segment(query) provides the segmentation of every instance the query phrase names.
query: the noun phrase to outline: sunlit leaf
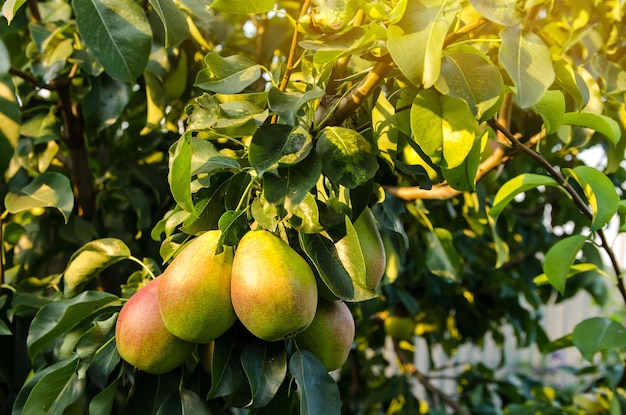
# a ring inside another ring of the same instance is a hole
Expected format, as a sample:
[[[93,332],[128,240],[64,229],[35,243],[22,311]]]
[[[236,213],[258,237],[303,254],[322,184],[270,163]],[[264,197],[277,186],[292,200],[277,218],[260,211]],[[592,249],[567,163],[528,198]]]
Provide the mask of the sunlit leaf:
[[[524,13],[517,0],[470,0],[471,5],[486,18],[494,22],[504,26],[513,26],[521,23],[524,17]]]
[[[461,271],[461,258],[458,252],[453,245],[452,236],[449,230],[442,228],[437,228],[427,234],[427,244],[426,265],[429,271],[436,275],[453,281],[458,279]]]
[[[529,173],[519,175],[508,181],[500,187],[494,198],[492,207],[489,212],[489,215],[496,219],[508,204],[519,194],[538,187],[541,186],[549,186],[558,187],[558,183],[555,180],[548,176]]]
[[[145,13],[139,4],[131,0],[73,0],[72,5],[76,15],[76,21],[80,33],[86,44],[105,69],[108,74],[121,81],[131,83],[143,72],[148,62],[152,41],[152,32]]]
[[[495,105],[499,100],[503,90],[502,78],[498,68],[475,48],[466,47],[458,47],[443,55],[441,74],[435,85],[438,91],[445,95],[463,99],[467,102],[471,111],[477,118],[481,118],[483,114]]]
[[[598,271],[598,267],[594,264],[588,263],[572,264],[567,271],[565,278],[568,279],[573,276],[582,273],[587,272]],[[539,286],[543,285],[550,284],[547,276],[545,273],[537,276],[533,279],[534,283]]]
[[[436,82],[440,73],[442,50],[445,37],[454,18],[459,1],[455,0],[440,1],[436,0],[424,0],[422,1],[409,1],[402,19],[396,24],[389,24],[387,46],[394,61],[405,76],[416,85],[428,88]],[[415,45],[421,45],[417,49]]]
[[[236,1],[226,0],[216,0],[211,3],[211,7],[216,10],[226,13],[245,14],[251,14],[267,12],[273,10],[275,2],[274,0],[240,0]]]
[[[173,196],[176,202],[184,209],[189,212],[194,213],[195,209],[191,195],[191,176],[192,140],[191,135],[185,134],[177,142],[173,144],[169,151],[170,155],[170,167],[168,175],[168,179]]]
[[[583,190],[591,208],[593,216],[591,227],[592,231],[602,228],[617,212],[619,207],[619,197],[611,180],[604,174],[595,168],[583,165],[572,169],[564,169],[564,172],[576,180]]]
[[[615,145],[617,144],[621,137],[621,131],[618,123],[608,116],[584,112],[569,112],[564,114],[563,119],[563,124],[572,125],[593,129],[606,137]]]
[[[551,134],[557,131],[563,122],[565,111],[565,99],[562,92],[557,90],[548,90],[533,107],[539,114],[542,117],[546,134]]]
[[[502,44],[499,54],[500,61],[512,79],[516,87],[516,97],[519,104],[523,109],[535,104],[552,84],[555,78],[550,51],[539,37],[533,33],[524,29],[520,26],[510,26],[501,31]]]
[[[42,207],[47,208],[56,208],[63,216],[66,223],[72,211],[74,204],[74,198],[72,189],[68,178],[62,174],[53,172],[46,172],[39,175],[29,184],[18,191],[13,191],[8,193],[5,198],[5,204],[8,211],[12,213],[17,213],[29,209]]]
[[[576,326],[573,331],[573,342],[587,361],[592,362],[594,355],[598,352],[610,349],[621,349],[626,347],[626,329],[623,325],[604,317],[594,317],[583,321]]]
[[[64,292],[66,296],[72,296],[78,293],[86,283],[97,277],[101,271],[122,260],[129,258],[131,254],[130,250],[123,241],[113,238],[104,238],[92,241],[84,245],[73,254],[64,273]]]
[[[473,148],[478,124],[465,101],[444,95],[432,90],[423,90],[415,97],[411,109],[411,130],[415,141],[428,157],[436,164],[440,164],[448,169],[455,168],[463,163]]]
[[[2,6],[2,14],[6,19],[9,25],[12,21],[21,7],[25,4],[27,0],[6,0]]]
[[[543,266],[543,270],[548,280],[559,292],[563,293],[565,289],[566,278],[570,268],[573,264],[578,253],[582,248],[587,238],[583,235],[572,235],[561,240],[551,247],[546,254]]]

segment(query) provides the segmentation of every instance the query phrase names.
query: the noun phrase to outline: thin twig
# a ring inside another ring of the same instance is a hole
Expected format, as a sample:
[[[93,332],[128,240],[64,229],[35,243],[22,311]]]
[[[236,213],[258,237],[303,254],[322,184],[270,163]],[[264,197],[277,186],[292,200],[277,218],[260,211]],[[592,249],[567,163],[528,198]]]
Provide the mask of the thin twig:
[[[412,376],[420,382],[429,392],[438,397],[458,415],[469,415],[469,412],[463,408],[449,395],[431,383],[428,378],[419,370],[415,366],[405,355],[396,342],[394,342],[394,350],[403,368],[408,375]]]
[[[557,182],[572,198],[579,209],[587,218],[592,219],[593,213],[587,204],[562,174],[546,159],[540,154],[522,144],[508,129],[501,125],[496,120],[490,120],[489,125],[496,131],[502,132],[515,148],[519,149],[539,163]],[[610,246],[602,229],[595,230],[600,239],[602,247],[609,257],[612,267],[616,275],[616,284],[624,302],[626,303],[626,285],[622,276],[620,265],[615,254]]]

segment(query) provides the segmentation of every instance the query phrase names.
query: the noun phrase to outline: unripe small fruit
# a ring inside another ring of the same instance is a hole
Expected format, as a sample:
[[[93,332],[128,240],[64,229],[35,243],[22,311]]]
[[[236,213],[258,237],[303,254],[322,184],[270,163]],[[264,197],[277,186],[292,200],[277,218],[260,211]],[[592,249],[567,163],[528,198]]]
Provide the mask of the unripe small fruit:
[[[315,315],[318,293],[314,274],[306,261],[284,241],[271,232],[264,230],[257,230],[246,233],[240,241],[236,250],[232,268],[231,295],[233,306],[240,321],[254,336],[267,341],[277,341],[298,333],[310,325]]]
[[[395,340],[404,340],[409,342],[413,342],[414,335],[416,324],[412,317],[404,316],[390,315],[384,321],[385,333]]]
[[[144,286],[125,303],[120,312],[116,324],[116,342],[118,351],[121,357],[130,364],[148,373],[155,374],[162,374],[174,369],[182,363],[192,351],[194,344],[180,339],[171,334],[166,328],[161,318],[158,302],[158,287],[161,280],[157,277]]]
[[[346,361],[350,351],[354,339],[355,331],[355,325],[353,317],[349,308],[343,301],[327,301],[320,298],[314,320],[308,328],[296,336],[296,343],[298,348],[312,352],[320,361],[329,372],[340,368]]]

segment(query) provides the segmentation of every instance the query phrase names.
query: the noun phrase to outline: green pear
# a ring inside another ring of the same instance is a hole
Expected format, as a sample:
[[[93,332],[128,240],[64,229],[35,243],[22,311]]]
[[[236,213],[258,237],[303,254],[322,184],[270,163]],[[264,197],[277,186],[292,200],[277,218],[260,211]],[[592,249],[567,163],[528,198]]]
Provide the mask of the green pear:
[[[148,373],[155,374],[160,374],[168,372],[183,363],[194,347],[193,343],[187,342],[176,337],[167,330],[160,316],[158,301],[158,289],[162,278],[158,277],[144,286],[127,301],[122,308],[117,319],[115,332],[117,349],[121,357],[130,364]]]
[[[206,232],[193,240],[171,263],[162,275],[158,293],[161,316],[165,325],[170,332],[181,339],[196,343],[206,343],[217,338],[232,326],[236,319],[230,296],[231,273],[233,258],[232,248],[226,246],[220,254],[215,254],[221,231],[214,230]]]
[[[384,327],[386,334],[395,340],[399,341],[404,340],[410,342],[414,342],[414,335],[416,324],[415,320],[412,317],[406,316],[389,315],[384,321]]]
[[[299,349],[308,350],[315,355],[329,372],[340,368],[346,361],[353,343],[355,334],[355,325],[353,317],[349,308],[343,301],[327,301],[321,298],[318,303],[317,311],[314,320],[308,328],[296,336],[296,343]]]
[[[267,230],[254,230],[245,234],[240,241],[234,256],[231,286],[231,297],[236,314],[244,326],[255,336],[266,341],[277,341],[298,333],[310,325],[316,313],[318,292],[314,275],[308,264],[301,256],[279,237]]]

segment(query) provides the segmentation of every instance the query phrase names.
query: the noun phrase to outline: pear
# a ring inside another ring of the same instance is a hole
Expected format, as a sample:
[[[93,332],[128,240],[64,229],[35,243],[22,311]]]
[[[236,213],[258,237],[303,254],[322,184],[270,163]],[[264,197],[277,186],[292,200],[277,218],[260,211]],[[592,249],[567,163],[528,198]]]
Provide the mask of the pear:
[[[160,312],[166,327],[174,335],[184,340],[196,343],[206,343],[217,338],[232,326],[236,319],[230,296],[231,273],[233,257],[232,248],[226,246],[220,254],[215,254],[221,231],[214,230],[206,232],[193,240],[171,263],[162,275],[158,293]]]
[[[295,340],[298,348],[309,351],[315,355],[329,372],[340,368],[346,361],[353,343],[355,334],[355,325],[353,317],[349,308],[343,301],[328,301],[321,298],[318,303],[317,311],[314,320],[308,328],[296,336]]]
[[[386,264],[386,256],[381,235],[378,229],[372,212],[370,208],[366,208],[359,216],[353,224],[359,240],[365,261],[366,269],[366,284],[367,288],[374,289],[378,286],[385,272]]]
[[[240,241],[236,250],[233,263],[231,287],[232,302],[237,316],[244,326],[255,336],[266,341],[277,341],[298,333],[308,327],[315,315],[318,293],[314,274],[306,261],[284,241],[270,231],[264,230],[254,230],[245,234]]]
[[[158,289],[162,278],[158,277],[144,286],[127,301],[122,308],[117,319],[115,332],[117,349],[121,357],[130,364],[148,373],[155,374],[160,374],[168,372],[183,363],[194,347],[193,343],[187,342],[176,337],[167,330],[160,316],[158,301]]]

